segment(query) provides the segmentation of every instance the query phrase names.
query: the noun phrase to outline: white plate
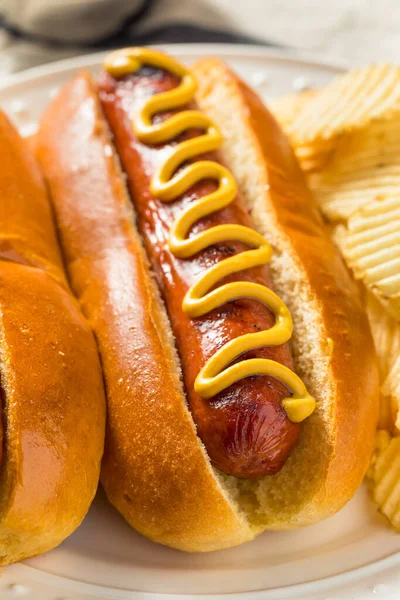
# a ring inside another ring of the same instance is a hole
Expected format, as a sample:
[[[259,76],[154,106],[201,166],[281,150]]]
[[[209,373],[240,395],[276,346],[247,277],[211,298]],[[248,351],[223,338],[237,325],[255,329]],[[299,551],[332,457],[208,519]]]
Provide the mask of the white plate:
[[[235,549],[202,555],[189,555],[156,545],[134,532],[108,504],[100,491],[93,507],[79,530],[54,551],[6,569],[0,579],[0,596],[2,600],[20,598],[28,600],[85,600],[101,598],[145,600],[178,597],[183,600],[208,594],[208,600],[214,600],[230,593],[236,598],[331,600],[358,599],[390,600],[400,597],[400,537],[379,517],[363,488],[341,512],[327,521],[300,531],[280,533],[265,533],[256,540]],[[171,45],[164,49],[188,62],[208,54],[220,56],[230,64],[267,99],[306,86],[321,86],[330,80],[340,67],[292,57],[256,47],[221,45]],[[97,73],[103,57],[98,54],[55,63],[19,74],[6,81],[0,90],[0,104],[11,116],[25,134],[31,133],[42,110],[59,86],[81,67]]]

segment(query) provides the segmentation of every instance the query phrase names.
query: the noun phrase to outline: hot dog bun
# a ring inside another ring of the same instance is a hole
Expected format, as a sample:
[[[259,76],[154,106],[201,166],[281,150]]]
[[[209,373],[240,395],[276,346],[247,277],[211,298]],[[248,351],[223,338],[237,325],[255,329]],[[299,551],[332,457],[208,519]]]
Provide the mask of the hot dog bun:
[[[87,512],[97,488],[104,441],[105,403],[100,365],[93,335],[66,283],[46,189],[38,166],[28,147],[2,113],[0,113],[0,154],[2,158],[0,174],[0,313],[1,391],[5,436],[0,478],[0,564],[5,565],[46,551],[56,546],[75,530]]]
[[[223,158],[232,170],[261,230],[275,246],[277,256],[272,264],[276,289],[290,307],[295,325],[294,351],[298,372],[320,405],[303,426],[300,442],[279,474],[251,482],[222,475],[213,469],[198,437],[182,391],[180,367],[171,330],[135,226],[130,202],[97,97],[97,90],[87,74],[81,74],[64,88],[43,117],[38,134],[38,154],[51,191],[71,283],[95,331],[99,343],[108,394],[108,423],[102,482],[108,497],[132,526],[154,541],[187,551],[208,551],[229,547],[251,539],[265,529],[284,529],[313,523],[336,512],[356,491],[369,464],[377,416],[378,378],[375,353],[366,318],[356,288],[327,235],[287,140],[263,104],[223,64],[210,59],[194,66],[200,87],[198,99],[203,109],[215,119],[227,138]]]
[[[319,408],[303,425],[302,440],[282,472],[259,483],[257,496],[266,515],[266,527],[277,529],[309,524],[331,515],[346,503],[360,485],[370,459],[376,424],[379,393],[375,352],[365,312],[356,287],[349,274],[338,251],[330,239],[288,141],[271,114],[252,90],[236,77],[218,60],[209,59],[198,62],[193,69],[199,83],[198,100],[201,107],[218,125],[224,137],[224,156],[240,187],[258,229],[274,245],[275,253],[271,263],[276,289],[291,311],[294,323],[293,349],[297,370],[319,403]]]

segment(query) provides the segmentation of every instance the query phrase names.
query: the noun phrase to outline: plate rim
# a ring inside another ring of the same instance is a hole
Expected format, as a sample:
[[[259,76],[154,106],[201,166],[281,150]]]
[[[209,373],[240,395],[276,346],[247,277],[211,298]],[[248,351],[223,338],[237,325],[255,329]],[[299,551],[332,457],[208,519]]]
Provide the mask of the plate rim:
[[[60,591],[75,592],[82,594],[89,594],[96,598],[106,597],[112,600],[151,600],[155,598],[159,600],[171,600],[175,599],[184,600],[222,600],[226,599],[241,600],[248,598],[255,600],[288,600],[284,594],[296,592],[296,596],[291,595],[290,598],[299,600],[308,598],[308,594],[331,592],[336,587],[359,580],[360,576],[370,576],[400,565],[400,551],[372,563],[331,576],[321,578],[317,580],[285,586],[241,592],[202,594],[190,594],[164,593],[125,589],[98,585],[42,571],[38,568],[24,563],[18,563],[12,568],[21,570],[21,575],[27,575],[37,582],[52,585],[60,585]]]
[[[309,53],[270,47],[256,44],[206,43],[176,43],[172,44],[151,44],[147,46],[166,50],[176,56],[206,54],[228,55],[236,57],[259,57],[267,60],[297,64],[330,70],[334,72],[342,72],[349,68],[349,63],[343,60],[333,60],[321,55],[314,57]],[[44,78],[52,75],[56,72],[76,68],[81,68],[98,65],[111,50],[91,52],[93,53],[82,54],[54,61],[41,65],[28,68],[13,74],[7,75],[0,79],[0,91],[13,86],[38,78]]]

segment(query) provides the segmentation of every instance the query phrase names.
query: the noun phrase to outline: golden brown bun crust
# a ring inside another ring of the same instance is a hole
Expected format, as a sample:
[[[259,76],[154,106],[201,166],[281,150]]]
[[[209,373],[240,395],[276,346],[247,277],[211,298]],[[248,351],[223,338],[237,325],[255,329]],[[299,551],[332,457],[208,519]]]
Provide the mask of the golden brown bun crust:
[[[94,339],[65,280],[48,198],[39,168],[29,149],[1,112],[0,115],[0,153],[1,157],[0,192],[0,321],[1,380],[5,431],[5,454],[0,473],[0,565],[8,564],[52,549],[77,528],[88,510],[97,488],[104,439],[105,407],[101,370]]]
[[[108,400],[108,418],[105,453],[101,479],[108,497],[132,526],[151,539],[188,551],[205,551],[234,545],[252,538],[253,534],[224,496],[196,435],[194,425],[186,406],[165,319],[138,235],[133,226],[133,214],[118,165],[106,148],[110,149],[110,141],[94,87],[88,75],[83,73],[65,86],[43,117],[37,137],[38,155],[50,188],[71,283],[96,334],[102,360]]]
[[[265,218],[272,218],[279,229],[279,237],[283,240],[282,247],[288,244],[303,269],[303,284],[316,301],[325,333],[326,353],[329,360],[328,372],[334,385],[334,401],[328,416],[331,425],[332,444],[331,455],[312,504],[304,507],[303,511],[293,516],[293,525],[308,524],[335,513],[354,493],[360,484],[370,461],[377,422],[379,394],[379,381],[376,355],[366,313],[355,284],[352,280],[337,249],[329,238],[311,193],[307,190],[304,177],[288,141],[274,118],[257,95],[217,59],[203,59],[194,66],[194,72],[200,82],[199,94],[205,105],[210,104],[209,116],[213,116],[212,99],[207,100],[210,88],[219,83],[236,102],[234,109],[252,142],[255,156],[251,157],[265,176]],[[292,525],[290,521],[286,524],[277,522],[276,527],[281,528]]]

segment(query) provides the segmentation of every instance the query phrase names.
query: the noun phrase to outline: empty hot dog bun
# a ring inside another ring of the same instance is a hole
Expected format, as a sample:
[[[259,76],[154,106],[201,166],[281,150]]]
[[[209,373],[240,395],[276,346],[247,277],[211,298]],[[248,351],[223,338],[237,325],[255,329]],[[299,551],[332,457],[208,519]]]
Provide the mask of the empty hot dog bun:
[[[270,264],[276,291],[288,305],[294,321],[293,350],[296,369],[317,402],[317,409],[302,425],[300,439],[280,473],[253,481],[228,476],[213,468],[196,431],[181,382],[180,361],[175,350],[172,331],[135,224],[135,219],[119,164],[101,108],[95,84],[85,72],[66,85],[44,115],[38,133],[38,155],[50,188],[71,284],[95,332],[101,354],[108,399],[108,423],[101,481],[110,501],[133,527],[154,541],[187,551],[209,551],[228,547],[250,540],[265,529],[285,529],[308,525],[333,514],[348,501],[360,485],[370,459],[377,418],[378,380],[376,357],[367,321],[356,287],[325,230],[288,141],[261,101],[225,66],[217,60],[204,60],[193,67],[199,85],[198,102],[202,110],[213,118],[225,136],[222,157],[232,172],[259,231],[274,245],[274,256]]]
[[[3,454],[0,473],[0,564],[5,565],[49,550],[56,546],[77,528],[88,510],[97,488],[104,442],[105,404],[100,364],[93,335],[66,281],[46,188],[37,163],[27,146],[4,115],[0,112],[0,154],[2,158],[0,170],[0,368],[3,440]]]

